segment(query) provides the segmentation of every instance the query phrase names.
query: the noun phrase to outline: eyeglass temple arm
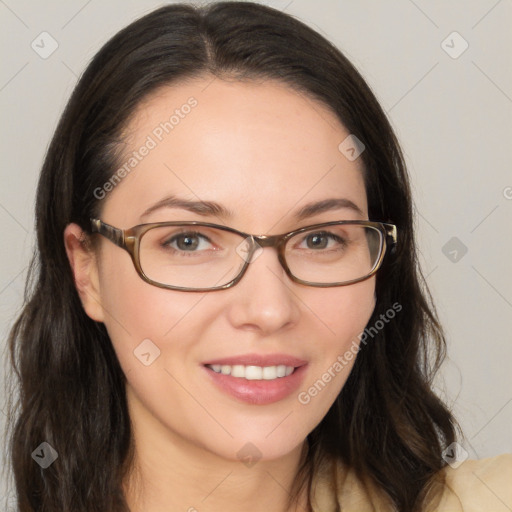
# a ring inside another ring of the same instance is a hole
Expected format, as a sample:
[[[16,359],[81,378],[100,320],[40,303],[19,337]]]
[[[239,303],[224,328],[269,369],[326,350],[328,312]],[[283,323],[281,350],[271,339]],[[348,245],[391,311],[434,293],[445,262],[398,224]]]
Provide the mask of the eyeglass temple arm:
[[[395,254],[397,249],[397,230],[396,225],[393,224],[383,223],[383,225],[386,231],[387,236],[391,238],[391,242],[390,247],[389,249],[391,254]]]
[[[395,246],[397,243],[397,230],[396,225],[390,224],[385,223],[384,226],[386,230],[388,236],[392,238],[392,242]]]
[[[93,233],[98,233],[104,236],[120,247],[125,249],[125,244],[124,231],[120,229],[114,227],[97,219],[91,219],[91,229]]]

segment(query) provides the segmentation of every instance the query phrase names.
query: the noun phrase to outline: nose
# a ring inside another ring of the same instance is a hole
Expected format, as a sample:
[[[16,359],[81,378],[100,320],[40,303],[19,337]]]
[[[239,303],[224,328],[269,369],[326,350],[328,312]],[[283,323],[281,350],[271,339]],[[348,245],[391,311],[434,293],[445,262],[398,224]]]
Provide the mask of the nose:
[[[228,316],[232,325],[238,329],[253,330],[265,335],[289,328],[297,323],[300,315],[298,298],[294,293],[293,288],[298,286],[290,280],[278,260],[276,249],[268,247],[261,250],[257,256],[252,260],[240,282],[230,290],[233,294],[228,311]]]

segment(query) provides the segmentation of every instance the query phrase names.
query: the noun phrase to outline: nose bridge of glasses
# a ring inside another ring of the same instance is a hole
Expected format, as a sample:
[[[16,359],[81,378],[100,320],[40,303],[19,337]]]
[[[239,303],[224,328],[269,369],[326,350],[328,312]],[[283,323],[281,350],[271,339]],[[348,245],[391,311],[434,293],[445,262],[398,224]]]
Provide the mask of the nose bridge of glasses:
[[[252,240],[262,248],[267,247],[277,247],[281,239],[281,237],[277,235],[252,235]]]

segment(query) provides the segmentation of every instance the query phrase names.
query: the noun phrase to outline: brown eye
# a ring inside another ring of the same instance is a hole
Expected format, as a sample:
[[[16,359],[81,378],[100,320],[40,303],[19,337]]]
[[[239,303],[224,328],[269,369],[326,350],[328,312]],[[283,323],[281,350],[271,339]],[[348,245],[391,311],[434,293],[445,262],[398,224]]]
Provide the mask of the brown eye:
[[[180,235],[175,238],[173,242],[175,242],[178,249],[183,250],[192,250],[196,249],[199,245],[200,241],[198,236],[194,235]]]
[[[334,245],[342,245],[345,241],[343,239],[333,233],[329,232],[315,232],[308,235],[304,237],[303,242],[308,249],[324,249],[332,247]]]
[[[207,236],[198,232],[182,232],[169,237],[162,242],[162,247],[175,250],[189,252],[194,252],[197,250],[205,250],[211,247],[211,241]]]

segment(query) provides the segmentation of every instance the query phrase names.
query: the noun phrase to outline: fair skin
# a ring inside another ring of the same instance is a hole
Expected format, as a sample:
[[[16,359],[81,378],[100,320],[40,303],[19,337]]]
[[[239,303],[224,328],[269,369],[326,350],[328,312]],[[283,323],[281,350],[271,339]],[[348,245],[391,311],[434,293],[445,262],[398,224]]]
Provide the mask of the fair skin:
[[[366,326],[374,307],[375,277],[350,286],[318,288],[292,282],[279,264],[274,248],[266,248],[251,264],[243,279],[234,288],[206,293],[193,293],[157,288],[140,279],[127,253],[101,236],[97,253],[78,242],[82,232],[78,225],[69,224],[63,237],[84,309],[91,318],[105,324],[127,380],[126,393],[136,449],[136,461],[132,479],[125,483],[128,502],[134,512],[243,510],[249,512],[284,511],[306,437],[324,417],[349,375],[354,360],[306,405],[297,400],[299,392],[306,390],[346,351]],[[321,104],[277,83],[240,83],[207,77],[161,89],[141,105],[129,126],[127,153],[138,150],[154,129],[193,95],[199,104],[102,200],[101,220],[121,229],[148,222],[197,220],[222,224],[253,234],[278,234],[320,222],[369,219],[366,195],[359,159],[351,163],[337,148],[348,133],[333,113]],[[270,404],[253,404],[239,399],[213,385],[205,361],[247,354],[287,354],[306,362],[300,388],[284,398]],[[141,219],[144,210],[170,194],[191,200],[215,201],[231,212],[230,218],[195,213],[183,209],[161,208]],[[324,211],[298,221],[295,214],[307,204],[332,198],[345,198],[356,204],[362,213],[345,207]],[[144,339],[150,339],[162,353],[151,365],[145,367],[133,353]],[[256,447],[261,457],[254,465],[244,465],[237,454],[247,443]]]

